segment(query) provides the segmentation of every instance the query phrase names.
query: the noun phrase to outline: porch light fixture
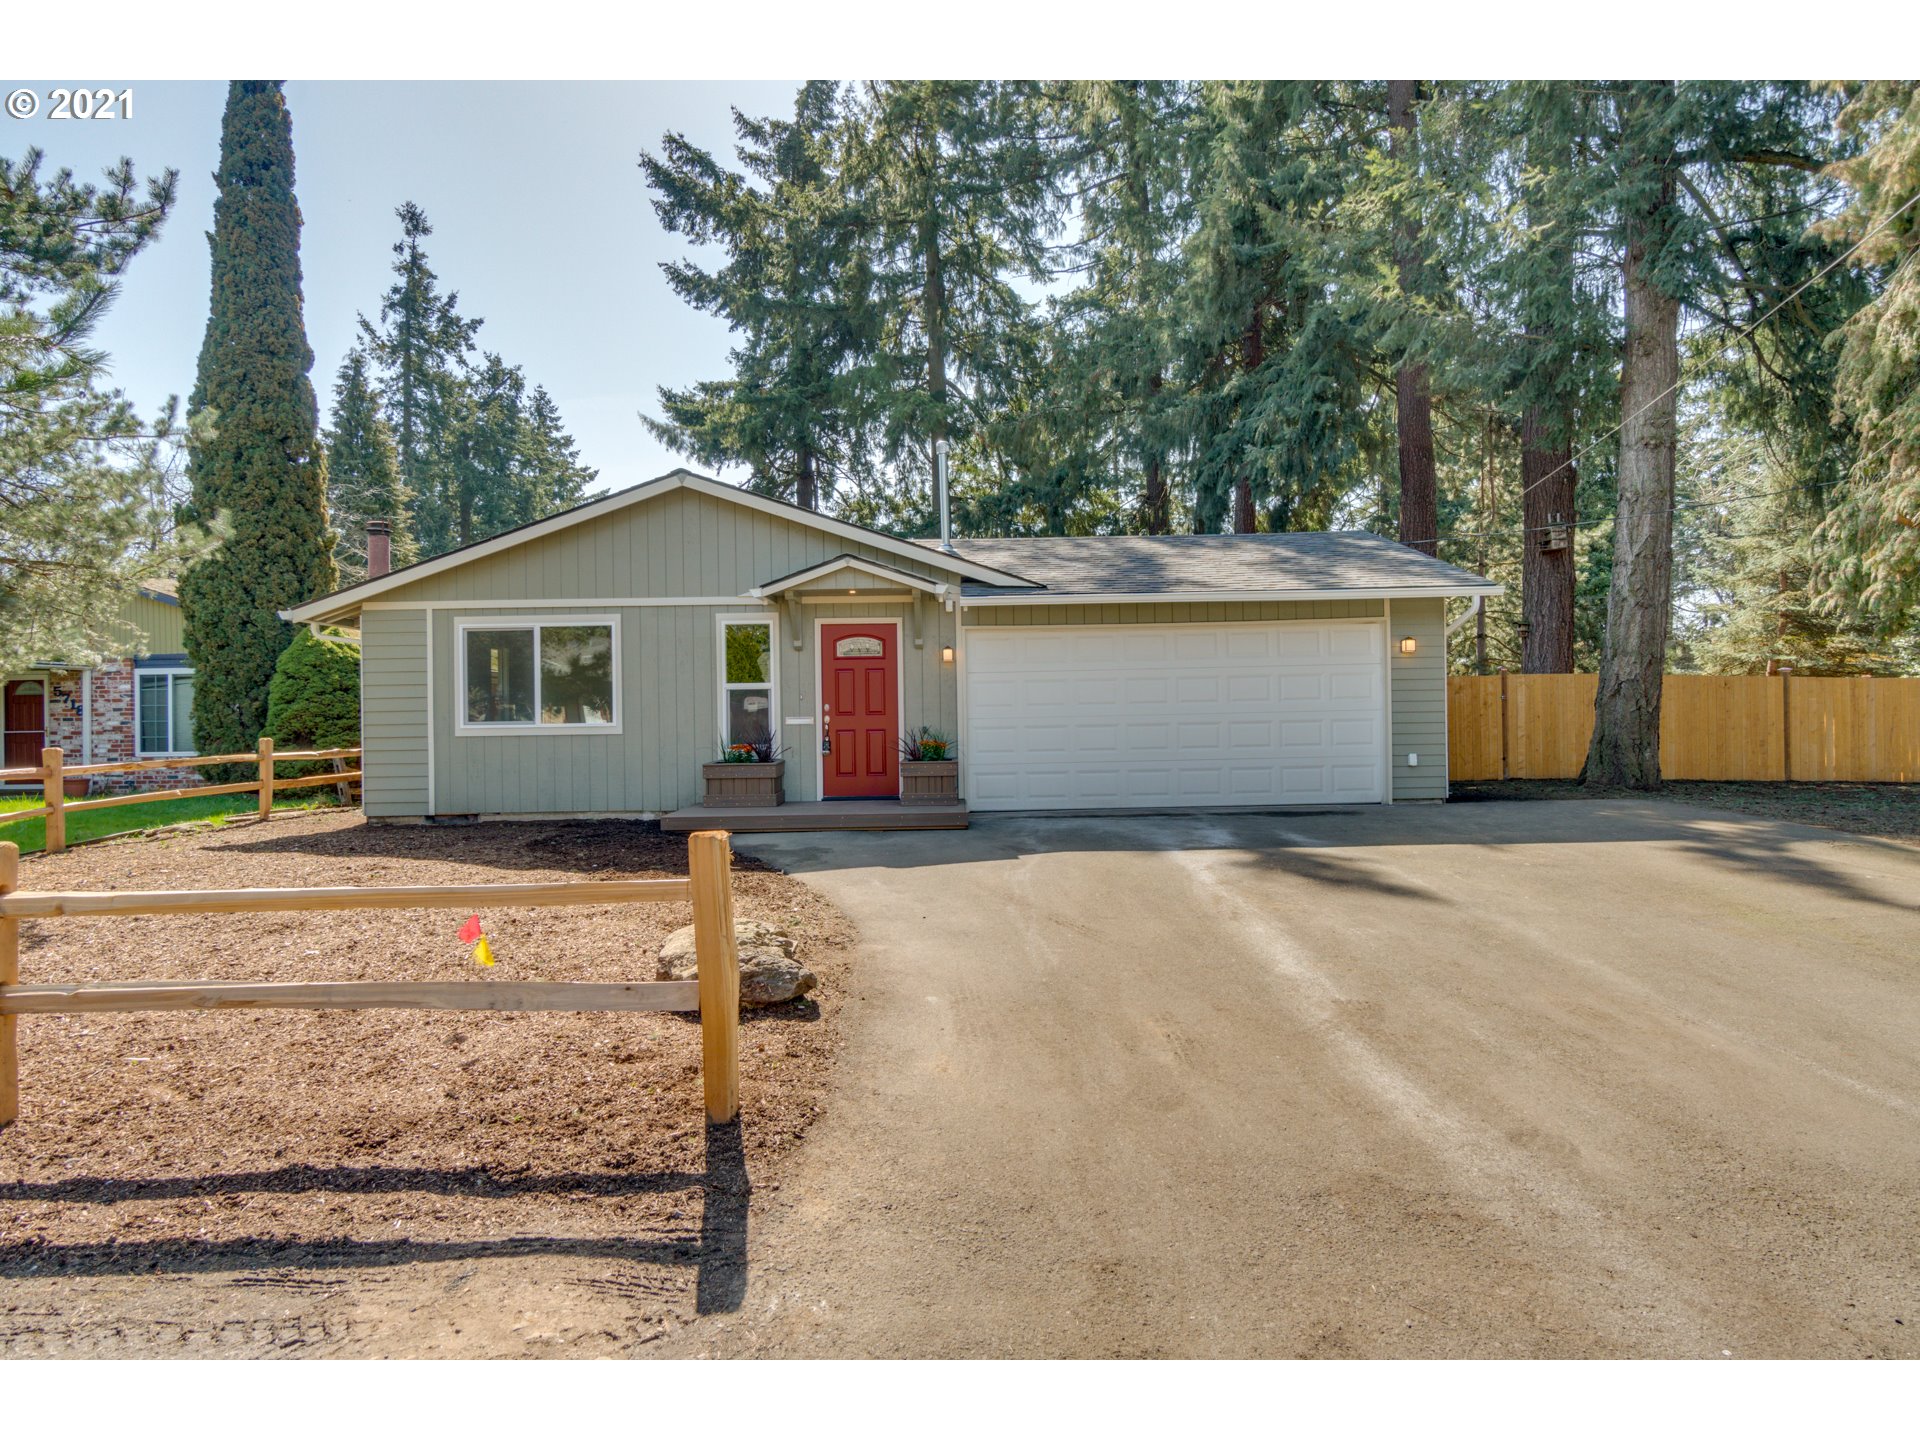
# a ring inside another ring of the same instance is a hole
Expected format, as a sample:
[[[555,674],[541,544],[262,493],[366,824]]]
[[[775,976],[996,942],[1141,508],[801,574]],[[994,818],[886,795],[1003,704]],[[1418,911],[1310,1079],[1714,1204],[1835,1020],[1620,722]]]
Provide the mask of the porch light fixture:
[[[1399,643],[1399,650],[1402,655],[1414,655],[1417,650],[1417,641],[1413,636],[1402,637]]]
[[[941,650],[941,659],[943,663],[949,664],[953,663],[955,654],[953,646],[943,646]]]

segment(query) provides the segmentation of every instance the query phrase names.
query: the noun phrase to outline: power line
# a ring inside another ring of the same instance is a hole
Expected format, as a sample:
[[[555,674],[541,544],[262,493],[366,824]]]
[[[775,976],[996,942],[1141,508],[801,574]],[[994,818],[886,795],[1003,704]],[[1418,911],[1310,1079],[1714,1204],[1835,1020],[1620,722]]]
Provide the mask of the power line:
[[[1764,314],[1739,331],[1726,343],[1730,346],[1749,336],[1802,293],[1846,261],[1920,199],[1919,190],[1865,234],[1850,248],[1784,297]],[[1559,465],[1521,490],[1522,499],[1534,489],[1575,464],[1605,441],[1623,430],[1626,425],[1679,389],[1684,379],[1677,380]]]

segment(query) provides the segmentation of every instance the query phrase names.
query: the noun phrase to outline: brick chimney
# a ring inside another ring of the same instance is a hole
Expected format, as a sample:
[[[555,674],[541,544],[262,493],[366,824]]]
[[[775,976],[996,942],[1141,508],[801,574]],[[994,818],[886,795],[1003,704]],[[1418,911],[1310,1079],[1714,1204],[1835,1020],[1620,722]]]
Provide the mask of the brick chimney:
[[[367,562],[367,578],[372,579],[387,575],[391,568],[391,553],[390,522],[383,519],[369,519],[366,526]]]

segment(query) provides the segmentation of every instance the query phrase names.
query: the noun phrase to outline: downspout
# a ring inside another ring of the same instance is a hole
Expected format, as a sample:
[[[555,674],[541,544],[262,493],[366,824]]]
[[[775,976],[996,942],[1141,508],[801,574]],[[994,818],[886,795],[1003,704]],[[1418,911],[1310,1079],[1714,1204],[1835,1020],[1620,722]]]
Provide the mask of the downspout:
[[[1476,595],[1472,606],[1457,619],[1448,625],[1445,634],[1446,641],[1450,643],[1454,635],[1469,622],[1484,611],[1485,595]]]
[[[94,670],[91,666],[82,670],[81,692],[82,764],[93,764],[92,694]]]

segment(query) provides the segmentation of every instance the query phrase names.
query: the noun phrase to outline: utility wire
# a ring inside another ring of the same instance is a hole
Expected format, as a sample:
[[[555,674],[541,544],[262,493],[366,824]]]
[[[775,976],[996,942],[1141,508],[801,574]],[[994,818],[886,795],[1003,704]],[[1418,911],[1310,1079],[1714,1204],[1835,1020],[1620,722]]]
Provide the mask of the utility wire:
[[[1764,314],[1736,333],[1726,342],[1729,347],[1746,338],[1806,290],[1849,259],[1881,231],[1891,224],[1920,199],[1920,190],[1866,233],[1850,248],[1784,297]],[[1537,479],[1521,491],[1521,498],[1574,464],[1679,388],[1684,383],[1684,377],[1673,383],[1552,470]]]

